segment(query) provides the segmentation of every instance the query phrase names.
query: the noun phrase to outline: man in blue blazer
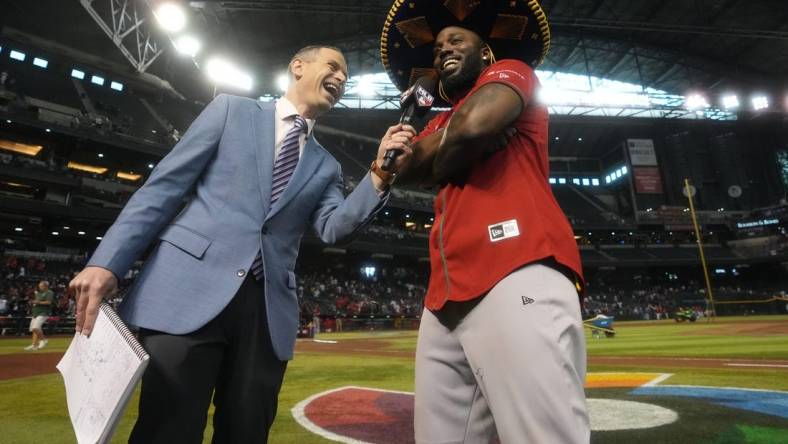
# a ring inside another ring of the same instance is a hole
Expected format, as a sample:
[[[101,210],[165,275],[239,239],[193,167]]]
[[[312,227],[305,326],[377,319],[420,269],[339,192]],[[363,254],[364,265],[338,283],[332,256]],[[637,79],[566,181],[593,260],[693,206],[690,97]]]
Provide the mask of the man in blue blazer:
[[[148,246],[155,246],[119,310],[124,321],[140,328],[141,342],[152,358],[143,380],[138,419],[129,441],[136,443],[201,443],[211,399],[215,407],[213,443],[265,443],[276,412],[277,399],[287,362],[293,355],[298,319],[294,268],[302,235],[310,225],[325,243],[333,243],[349,237],[365,224],[385,205],[393,176],[380,170],[386,149],[403,150],[394,167],[395,172],[411,157],[410,141],[415,131],[409,126],[395,125],[385,133],[370,172],[346,198],[339,164],[312,136],[314,119],[331,109],[343,94],[348,70],[342,53],[332,47],[308,47],[299,51],[290,62],[291,84],[285,96],[272,104],[221,94],[206,107],[172,151],[158,164],[145,184],[133,195],[90,259],[87,267],[69,284],[77,297],[77,331],[90,335],[102,297],[117,290],[117,281]]]

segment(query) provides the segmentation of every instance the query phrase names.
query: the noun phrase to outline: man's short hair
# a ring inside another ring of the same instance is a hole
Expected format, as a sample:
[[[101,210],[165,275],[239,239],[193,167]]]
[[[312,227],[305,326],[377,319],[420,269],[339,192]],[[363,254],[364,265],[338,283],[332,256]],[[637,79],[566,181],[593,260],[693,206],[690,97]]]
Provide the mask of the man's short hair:
[[[292,56],[290,61],[288,64],[288,71],[292,75],[291,67],[293,62],[297,59],[305,60],[309,60],[315,57],[315,56],[320,49],[330,49],[342,54],[342,50],[336,47],[327,45],[309,45],[300,49]]]

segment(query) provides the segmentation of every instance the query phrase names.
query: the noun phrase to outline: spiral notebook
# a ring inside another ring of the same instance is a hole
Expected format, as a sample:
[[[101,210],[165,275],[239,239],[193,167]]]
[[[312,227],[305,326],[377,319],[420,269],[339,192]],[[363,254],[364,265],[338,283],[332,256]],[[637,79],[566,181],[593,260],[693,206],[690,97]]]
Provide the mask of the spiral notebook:
[[[69,415],[79,444],[92,444],[109,442],[128,402],[149,361],[149,357],[132,333],[108,304],[102,302],[96,322],[90,337],[80,334],[76,334],[60,362],[56,366],[64,378]]]

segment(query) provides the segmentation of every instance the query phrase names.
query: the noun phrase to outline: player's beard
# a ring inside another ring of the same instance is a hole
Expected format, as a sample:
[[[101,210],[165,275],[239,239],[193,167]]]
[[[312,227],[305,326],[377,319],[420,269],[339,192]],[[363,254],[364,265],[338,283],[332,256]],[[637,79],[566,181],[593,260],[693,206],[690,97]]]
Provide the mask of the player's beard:
[[[444,94],[445,94],[454,101],[461,99],[474,85],[485,66],[480,55],[476,55],[471,57],[465,57],[461,69],[452,75],[445,77],[441,75],[441,82]]]

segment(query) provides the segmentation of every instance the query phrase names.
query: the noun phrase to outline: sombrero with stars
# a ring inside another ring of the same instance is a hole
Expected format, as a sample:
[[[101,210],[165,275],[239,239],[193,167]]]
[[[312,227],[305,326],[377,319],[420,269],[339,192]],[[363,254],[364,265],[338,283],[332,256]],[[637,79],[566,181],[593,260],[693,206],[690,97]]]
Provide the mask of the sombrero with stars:
[[[381,57],[383,65],[393,83],[400,91],[404,91],[420,77],[426,75],[437,79],[438,73],[433,67],[433,45],[438,32],[449,26],[458,26],[474,31],[487,43],[495,59],[518,59],[535,68],[542,62],[550,47],[550,32],[547,18],[537,0],[395,0],[386,18],[381,35]]]

